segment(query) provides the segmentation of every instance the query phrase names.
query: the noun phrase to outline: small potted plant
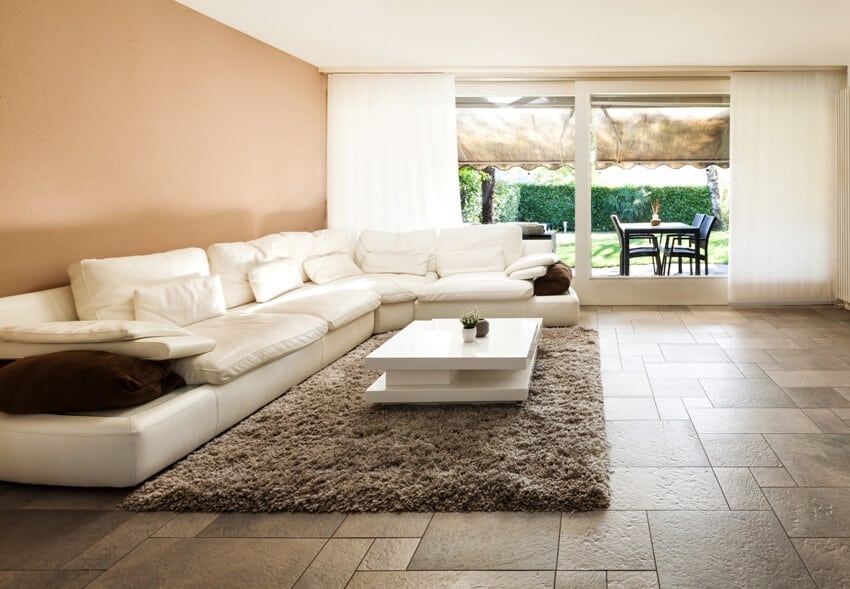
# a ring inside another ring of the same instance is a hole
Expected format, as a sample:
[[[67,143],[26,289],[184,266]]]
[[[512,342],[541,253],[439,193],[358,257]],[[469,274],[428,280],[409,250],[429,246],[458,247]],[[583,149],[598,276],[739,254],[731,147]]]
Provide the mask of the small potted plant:
[[[464,310],[459,319],[463,327],[462,333],[464,342],[470,342],[474,341],[477,332],[477,328],[480,318],[477,308],[473,307]]]
[[[659,198],[653,199],[650,204],[652,213],[650,224],[653,226],[658,226],[661,222],[659,213],[661,202]]]

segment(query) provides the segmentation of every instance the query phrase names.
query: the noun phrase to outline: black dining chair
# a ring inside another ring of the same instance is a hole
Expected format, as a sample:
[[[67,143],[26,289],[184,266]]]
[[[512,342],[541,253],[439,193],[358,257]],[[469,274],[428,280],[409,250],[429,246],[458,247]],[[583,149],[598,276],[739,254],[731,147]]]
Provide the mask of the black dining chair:
[[[620,246],[620,275],[629,275],[625,268],[625,256],[629,259],[643,257],[652,257],[653,267],[654,274],[660,274],[663,268],[660,256],[660,250],[657,238],[653,233],[647,233],[631,234],[629,237],[629,243],[625,243],[624,234],[618,215],[612,214],[611,219],[615,227]],[[640,245],[632,246],[631,241],[644,242],[648,242],[649,245]]]
[[[705,274],[708,275],[708,245],[711,231],[716,221],[716,217],[711,215],[703,215],[699,225],[699,237],[696,243],[691,240],[688,245],[684,245],[681,240],[667,240],[663,249],[664,253],[662,267],[668,276],[671,269],[672,261],[674,257],[678,259],[678,264],[679,274],[682,274],[682,262],[683,258],[688,258],[690,273],[693,274],[693,263],[695,259],[704,264]]]

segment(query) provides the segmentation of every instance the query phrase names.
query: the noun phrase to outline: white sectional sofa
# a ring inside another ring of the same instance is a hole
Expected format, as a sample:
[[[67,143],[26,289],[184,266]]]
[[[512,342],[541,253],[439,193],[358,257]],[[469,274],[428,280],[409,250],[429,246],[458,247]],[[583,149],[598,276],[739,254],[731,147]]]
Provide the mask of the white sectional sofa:
[[[0,480],[59,485],[121,487],[135,485],[184,456],[377,333],[400,328],[415,319],[458,316],[463,308],[474,305],[487,317],[542,317],[545,326],[573,325],[579,320],[579,301],[574,291],[554,296],[534,296],[532,279],[542,274],[553,259],[547,252],[550,242],[524,241],[519,226],[507,224],[397,233],[364,231],[353,245],[344,231],[291,232],[270,235],[250,242],[213,245],[140,256],[87,260],[69,267],[71,286],[0,298],[0,358],[17,358],[68,349],[97,349],[151,359],[174,359],[174,370],[186,380],[187,386],[137,407],[80,414],[0,414]],[[104,341],[90,334],[111,321],[132,326],[158,324],[170,326],[174,333]]]

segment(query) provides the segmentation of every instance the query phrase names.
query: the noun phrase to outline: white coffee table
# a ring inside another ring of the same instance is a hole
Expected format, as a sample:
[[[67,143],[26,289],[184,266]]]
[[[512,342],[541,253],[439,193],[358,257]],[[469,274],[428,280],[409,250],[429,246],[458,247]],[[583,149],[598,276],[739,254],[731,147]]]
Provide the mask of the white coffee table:
[[[367,403],[471,403],[514,402],[526,400],[534,364],[542,320],[538,318],[489,319],[490,326],[489,335],[468,343],[462,341],[462,326],[457,319],[434,319],[427,321],[414,321],[365,358],[365,368],[386,371],[365,392]]]

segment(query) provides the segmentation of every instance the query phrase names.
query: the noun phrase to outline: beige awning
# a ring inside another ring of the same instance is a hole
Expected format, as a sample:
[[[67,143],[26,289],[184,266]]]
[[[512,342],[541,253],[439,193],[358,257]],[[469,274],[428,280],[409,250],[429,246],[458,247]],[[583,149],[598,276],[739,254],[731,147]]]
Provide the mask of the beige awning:
[[[599,97],[592,102],[592,117],[595,147],[595,168],[602,169],[612,166],[627,168],[637,165],[652,167],[665,165],[676,168],[686,165],[701,167],[712,165],[729,166],[729,109],[726,97],[645,97]],[[523,97],[514,99],[509,107],[486,99],[458,99],[457,117],[458,157],[460,167],[467,165],[480,169],[490,165],[504,169],[518,166],[527,169],[543,166],[551,168],[574,165],[575,149],[574,108],[570,98]]]

